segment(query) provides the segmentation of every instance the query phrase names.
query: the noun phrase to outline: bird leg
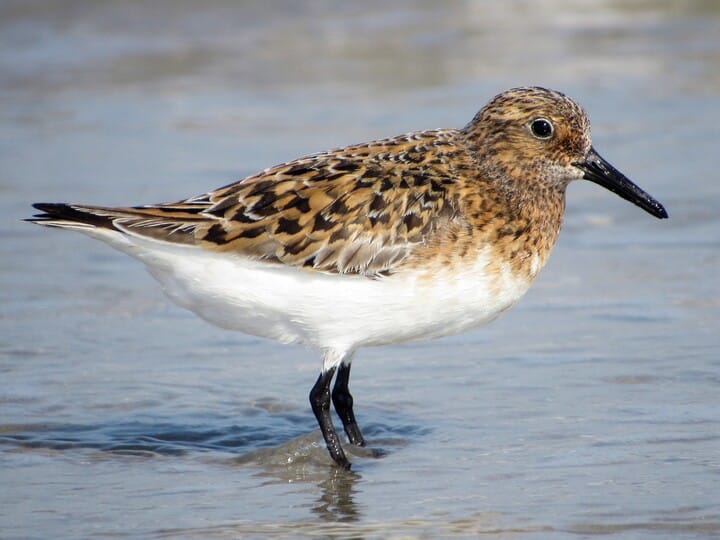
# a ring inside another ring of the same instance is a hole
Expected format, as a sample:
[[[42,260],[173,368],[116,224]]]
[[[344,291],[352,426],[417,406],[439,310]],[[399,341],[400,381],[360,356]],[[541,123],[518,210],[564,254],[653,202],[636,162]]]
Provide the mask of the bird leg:
[[[311,391],[309,397],[310,403],[319,425],[330,455],[337,465],[344,469],[349,470],[351,465],[346,456],[340,444],[338,436],[333,426],[330,414],[330,384],[337,368],[333,367],[322,371]]]
[[[344,363],[340,364],[332,394],[332,401],[336,411],[342,421],[346,433],[351,443],[360,446],[365,446],[365,442],[355,418],[353,410],[353,398],[349,391],[348,385],[351,365]]]

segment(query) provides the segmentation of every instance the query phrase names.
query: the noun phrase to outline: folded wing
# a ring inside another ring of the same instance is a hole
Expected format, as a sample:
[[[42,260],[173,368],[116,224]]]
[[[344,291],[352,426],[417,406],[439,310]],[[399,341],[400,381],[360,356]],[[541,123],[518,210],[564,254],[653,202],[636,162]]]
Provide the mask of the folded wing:
[[[69,228],[103,227],[160,241],[197,246],[209,250],[233,253],[274,263],[290,265],[331,273],[351,273],[372,276],[391,273],[419,247],[427,244],[436,232],[456,219],[458,201],[449,198],[446,187],[454,181],[443,160],[432,163],[424,160],[423,139],[416,134],[405,139],[397,138],[313,155],[280,165],[203,195],[168,204],[113,208],[71,204],[39,203],[34,206],[44,212],[30,220],[46,225]],[[431,139],[437,144],[438,133],[433,132]]]

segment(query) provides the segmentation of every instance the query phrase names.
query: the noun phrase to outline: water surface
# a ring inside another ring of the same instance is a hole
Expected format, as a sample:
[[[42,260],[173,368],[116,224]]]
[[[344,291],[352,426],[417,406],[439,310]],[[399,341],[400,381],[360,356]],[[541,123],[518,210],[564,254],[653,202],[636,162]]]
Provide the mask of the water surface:
[[[167,538],[288,536],[377,538],[454,537],[583,538],[598,533],[623,538],[720,538],[720,294],[720,191],[716,160],[720,119],[720,12],[715,2],[639,2],[628,8],[620,1],[504,3],[370,2],[354,5],[282,2],[5,2],[0,8],[0,319],[0,527],[2,538],[93,537]],[[359,420],[371,445],[386,452],[383,459],[352,449],[353,473],[331,467],[306,399],[321,365],[315,352],[218,330],[170,304],[137,262],[83,236],[22,224],[35,200],[127,204],[164,201],[194,195],[304,153],[423,128],[463,126],[494,93],[519,84],[540,84],[561,89],[581,101],[591,116],[597,150],[666,205],[672,218],[661,222],[591,184],[570,186],[566,224],[553,257],[526,298],[494,324],[467,334],[426,343],[361,350],[354,365],[352,385]]]

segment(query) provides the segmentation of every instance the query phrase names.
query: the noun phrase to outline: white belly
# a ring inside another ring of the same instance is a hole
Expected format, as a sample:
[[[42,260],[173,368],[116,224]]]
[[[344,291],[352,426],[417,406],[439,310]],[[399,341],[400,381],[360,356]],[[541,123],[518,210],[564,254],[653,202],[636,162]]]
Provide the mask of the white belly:
[[[484,271],[483,255],[466,271],[451,275],[438,274],[432,278],[417,272],[376,279],[350,275],[331,275],[290,267],[268,265],[238,257],[187,250],[191,253],[164,254],[146,262],[151,273],[160,281],[170,298],[216,325],[285,342],[302,343],[321,348],[352,350],[360,346],[377,345],[443,336],[460,332],[489,321],[516,302],[528,288],[529,281],[513,279],[509,271],[499,276],[488,276]]]
[[[446,268],[432,276],[426,268],[394,274],[387,278],[371,279],[362,276],[326,274],[297,268],[265,263],[230,254],[209,252],[195,247],[173,245],[155,241],[141,242],[101,234],[97,236],[145,263],[149,271],[162,285],[165,292],[173,301],[218,326],[289,343],[301,343],[323,349],[349,352],[361,346],[388,344],[455,334],[490,321],[512,305],[526,292],[532,280],[515,277],[507,266],[493,275],[487,271],[490,254],[488,250],[480,251],[473,262],[450,271]]]

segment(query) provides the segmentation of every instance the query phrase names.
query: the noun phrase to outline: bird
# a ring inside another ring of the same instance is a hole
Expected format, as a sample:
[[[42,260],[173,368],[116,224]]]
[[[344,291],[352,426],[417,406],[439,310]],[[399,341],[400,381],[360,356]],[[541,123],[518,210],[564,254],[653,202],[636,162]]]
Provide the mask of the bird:
[[[331,419],[331,401],[351,445],[367,445],[355,417],[349,381],[353,355],[359,348],[430,339],[460,333],[492,321],[521,298],[545,264],[558,236],[564,216],[566,187],[574,180],[587,180],[606,188],[661,220],[669,216],[663,205],[613,167],[592,146],[589,117],[578,103],[561,92],[537,86],[512,88],[495,96],[462,128],[425,130],[311,154],[273,166],[218,189],[177,202],[124,207],[60,203],[35,203],[40,212],[27,220],[41,225],[78,231],[102,241],[142,262],[170,299],[216,326],[319,350],[323,365],[308,397],[332,461],[343,470],[351,467]]]

